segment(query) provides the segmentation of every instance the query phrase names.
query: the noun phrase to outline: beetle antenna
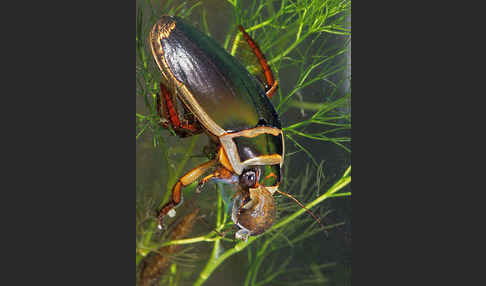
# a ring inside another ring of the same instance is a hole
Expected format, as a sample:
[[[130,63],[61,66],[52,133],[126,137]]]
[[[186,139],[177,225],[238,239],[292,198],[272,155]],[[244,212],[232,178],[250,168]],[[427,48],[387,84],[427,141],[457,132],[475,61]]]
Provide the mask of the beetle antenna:
[[[295,201],[301,208],[305,209],[308,214],[309,214],[319,223],[328,238],[328,233],[324,226],[321,222],[319,218],[311,211],[307,208],[299,201],[291,195],[287,193],[281,191],[277,189],[276,191],[279,193],[288,197]]]

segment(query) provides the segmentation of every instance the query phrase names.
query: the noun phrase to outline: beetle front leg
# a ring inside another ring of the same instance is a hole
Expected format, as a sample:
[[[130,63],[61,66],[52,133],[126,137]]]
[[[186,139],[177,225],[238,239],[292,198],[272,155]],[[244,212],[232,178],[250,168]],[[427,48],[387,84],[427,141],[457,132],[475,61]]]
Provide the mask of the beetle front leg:
[[[214,180],[226,183],[237,183],[238,181],[238,176],[234,174],[230,171],[223,167],[219,167],[221,168],[216,169],[213,173],[203,178],[198,185],[196,192],[201,192],[201,188],[205,185],[204,184],[211,180]]]
[[[162,222],[163,218],[166,214],[172,217],[175,215],[175,208],[181,204],[183,199],[182,194],[182,188],[194,182],[211,168],[219,162],[216,160],[211,160],[193,169],[180,178],[179,179],[172,189],[172,197],[170,201],[164,205],[158,213],[159,228],[163,227],[162,226]]]

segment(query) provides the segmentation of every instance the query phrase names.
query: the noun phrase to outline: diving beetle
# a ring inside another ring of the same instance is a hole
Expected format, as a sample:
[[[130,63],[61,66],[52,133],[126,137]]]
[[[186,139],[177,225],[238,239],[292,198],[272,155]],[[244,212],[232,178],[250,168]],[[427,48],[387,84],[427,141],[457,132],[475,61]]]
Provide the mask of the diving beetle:
[[[275,219],[276,212],[273,195],[278,189],[282,179],[281,168],[284,161],[284,138],[279,117],[269,99],[277,89],[278,83],[258,46],[240,25],[239,28],[248,47],[253,53],[261,69],[260,78],[250,74],[246,68],[213,40],[180,18],[171,16],[162,16],[153,27],[148,38],[154,59],[163,76],[158,101],[158,111],[165,120],[162,125],[173,130],[180,138],[202,133],[207,134],[215,146],[214,159],[200,165],[183,175],[173,186],[171,199],[158,211],[159,229],[165,215],[174,216],[176,207],[182,203],[182,189],[207,174],[199,182],[199,187],[211,180],[215,180],[233,184],[237,187],[233,197],[232,220],[239,228],[235,235],[236,238],[246,240],[248,236],[261,234],[271,227]],[[177,109],[177,98],[181,102],[185,113],[181,114]]]

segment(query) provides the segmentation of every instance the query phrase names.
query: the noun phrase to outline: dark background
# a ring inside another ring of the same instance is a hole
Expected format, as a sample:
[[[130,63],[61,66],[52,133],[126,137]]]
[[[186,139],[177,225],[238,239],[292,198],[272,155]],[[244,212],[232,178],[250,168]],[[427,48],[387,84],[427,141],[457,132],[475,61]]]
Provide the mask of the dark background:
[[[2,206],[4,259],[7,263],[2,279],[6,285],[46,282],[55,285],[133,285],[134,166],[133,141],[133,3],[83,2],[19,3],[1,10],[10,17],[4,17],[4,89],[2,105],[4,112],[4,166]],[[402,3],[356,1],[353,5],[353,120],[353,189],[367,190],[353,192],[353,283],[381,285],[438,283],[460,285],[477,283],[481,264],[473,263],[480,254],[481,236],[468,232],[480,227],[481,200],[458,194],[481,192],[479,170],[470,161],[480,162],[481,140],[475,136],[457,137],[453,134],[472,135],[483,129],[474,122],[481,122],[482,105],[474,104],[481,94],[480,56],[483,48],[477,40],[482,17],[474,6]]]

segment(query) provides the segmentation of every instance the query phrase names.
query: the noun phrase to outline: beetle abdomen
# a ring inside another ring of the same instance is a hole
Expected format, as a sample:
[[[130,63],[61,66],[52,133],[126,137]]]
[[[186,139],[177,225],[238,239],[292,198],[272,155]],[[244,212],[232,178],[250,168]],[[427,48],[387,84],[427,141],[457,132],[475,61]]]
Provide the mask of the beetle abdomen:
[[[175,17],[164,16],[152,29],[151,45],[159,63],[163,61],[166,66],[159,64],[166,76],[173,77],[180,83],[178,95],[182,100],[196,115],[209,131],[216,133],[216,128],[204,122],[212,120],[221,129],[227,132],[243,130],[255,127],[260,124],[277,128],[281,128],[278,116],[273,106],[265,94],[264,88],[245,68],[242,64],[228,53],[214,41],[179,18]],[[184,92],[184,87],[189,92]]]

